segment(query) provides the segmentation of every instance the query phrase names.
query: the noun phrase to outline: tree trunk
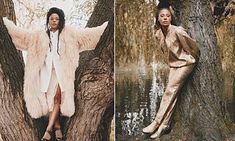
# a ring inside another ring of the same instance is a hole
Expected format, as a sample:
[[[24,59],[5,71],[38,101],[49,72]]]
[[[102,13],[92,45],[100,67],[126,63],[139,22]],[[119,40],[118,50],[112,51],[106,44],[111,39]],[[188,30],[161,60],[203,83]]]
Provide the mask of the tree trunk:
[[[209,1],[205,0],[196,1],[192,0],[183,1],[179,0],[172,2],[176,12],[178,22],[188,28],[188,32],[192,35],[193,38],[197,40],[197,44],[200,49],[200,59],[193,73],[186,83],[180,95],[180,99],[178,103],[174,117],[174,123],[172,131],[168,134],[162,137],[163,140],[185,140],[200,141],[204,140],[217,141],[221,141],[230,138],[232,138],[231,134],[233,129],[235,129],[231,127],[231,122],[225,120],[224,115],[225,114],[224,105],[221,97],[223,93],[224,83],[222,73],[222,68],[219,49],[216,43],[216,38],[213,23],[214,25],[212,14],[209,7]],[[230,123],[230,126],[229,126],[225,123]]]
[[[32,127],[32,121],[27,114],[25,108],[23,98],[23,86],[24,66],[22,58],[15,48],[12,42],[10,37],[7,32],[7,30],[2,20],[2,14],[10,16],[12,20],[14,16],[13,5],[12,1],[4,1],[4,4],[7,4],[7,6],[1,4],[0,27],[0,66],[1,64],[0,71],[0,110],[0,128],[1,128],[0,132],[1,136],[4,141],[22,141],[29,140],[36,141],[35,133]],[[0,2],[3,3],[3,1]]]
[[[76,111],[75,116],[63,123],[68,134],[66,139],[72,141],[81,140],[108,140],[109,137],[110,125],[113,115],[114,102],[113,87],[113,66],[114,62],[113,47],[114,22],[113,15],[113,1],[103,0],[99,0],[91,18],[88,23],[88,27],[100,25],[105,21],[110,21],[106,30],[94,51],[85,52],[81,53],[80,66],[77,72],[76,91],[76,96],[75,100],[76,104]],[[0,16],[1,19],[0,24],[0,65],[1,63],[0,72],[0,84],[1,88],[0,95],[0,108],[1,106],[0,115],[0,133],[3,141],[28,141],[26,140],[37,141],[43,135],[47,122],[47,118],[41,118],[36,120],[32,120],[27,113],[25,107],[23,99],[23,84],[24,66],[22,56],[18,54],[7,32],[7,30],[2,21],[2,15],[13,15],[13,5],[5,6],[7,5],[1,5]],[[12,1],[7,1],[5,0],[4,3],[13,4]],[[7,14],[5,7],[11,12],[11,14]],[[77,125],[80,128],[76,128]]]
[[[90,27],[99,25],[105,21],[109,21],[108,27],[107,27],[96,48],[94,51],[86,51],[81,53],[78,69],[76,73],[76,77],[77,79],[75,83],[76,87],[76,105],[77,109],[75,114],[69,122],[67,129],[67,140],[76,141],[74,140],[91,141],[105,141],[109,140],[110,128],[111,121],[113,117],[114,109],[114,86],[113,77],[114,67],[113,69],[114,61],[114,50],[113,39],[114,32],[113,1],[105,0],[99,0],[91,17],[87,25]]]
[[[16,18],[14,9],[14,5],[12,0],[0,0],[1,4],[0,9],[1,7],[0,14],[1,16],[6,17],[7,17],[13,21],[16,22]]]

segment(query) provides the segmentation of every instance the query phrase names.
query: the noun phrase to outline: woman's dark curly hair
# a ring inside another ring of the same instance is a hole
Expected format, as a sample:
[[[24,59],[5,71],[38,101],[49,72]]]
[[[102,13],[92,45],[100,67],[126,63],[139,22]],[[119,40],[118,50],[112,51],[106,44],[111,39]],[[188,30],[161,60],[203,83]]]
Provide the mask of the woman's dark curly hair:
[[[49,21],[49,17],[53,14],[55,13],[56,14],[59,16],[59,20],[58,31],[59,29],[58,35],[57,50],[58,55],[60,53],[58,52],[59,46],[59,38],[60,34],[62,31],[65,25],[65,16],[63,10],[55,7],[52,7],[52,9],[51,7],[47,13],[46,26],[46,33],[48,34],[50,41],[49,46],[51,51],[51,43],[50,32]]]
[[[172,20],[171,23],[171,24],[176,25],[175,16],[174,17],[174,12],[170,4],[167,0],[160,0],[160,1],[157,7],[156,18],[155,16],[156,20],[155,25],[156,28],[160,28],[160,24],[158,20],[159,14],[162,9],[168,9],[170,11]]]

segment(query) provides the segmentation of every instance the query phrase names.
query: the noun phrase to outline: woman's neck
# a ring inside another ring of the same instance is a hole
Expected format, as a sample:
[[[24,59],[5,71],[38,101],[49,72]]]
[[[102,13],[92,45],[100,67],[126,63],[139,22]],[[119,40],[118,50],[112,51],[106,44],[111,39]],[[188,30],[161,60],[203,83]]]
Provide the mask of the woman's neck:
[[[50,29],[51,32],[55,33],[58,29]]]

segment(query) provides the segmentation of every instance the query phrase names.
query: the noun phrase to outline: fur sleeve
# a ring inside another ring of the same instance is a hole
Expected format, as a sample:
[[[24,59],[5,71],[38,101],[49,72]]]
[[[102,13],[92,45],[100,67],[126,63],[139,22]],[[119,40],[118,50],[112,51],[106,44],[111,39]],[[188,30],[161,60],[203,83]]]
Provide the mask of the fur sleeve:
[[[22,50],[27,50],[29,46],[30,41],[31,43],[32,33],[28,31],[16,26],[13,22],[9,20],[5,17],[3,19],[4,23],[6,26],[14,44],[17,49]]]
[[[76,37],[80,46],[80,50],[91,50],[95,48],[98,42],[106,27],[108,23],[109,22],[106,22],[104,23],[100,26],[90,28],[80,29],[76,31]]]

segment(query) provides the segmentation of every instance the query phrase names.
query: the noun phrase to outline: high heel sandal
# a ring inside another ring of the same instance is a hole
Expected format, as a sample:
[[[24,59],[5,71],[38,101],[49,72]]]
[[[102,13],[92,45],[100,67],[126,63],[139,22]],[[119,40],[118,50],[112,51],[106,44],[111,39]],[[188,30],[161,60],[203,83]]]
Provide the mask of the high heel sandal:
[[[41,140],[42,141],[50,141],[52,136],[52,131],[48,130],[45,131],[50,135],[50,139],[46,139],[42,137]]]
[[[56,140],[59,141],[63,141],[63,134],[61,128],[55,128],[55,132],[60,130],[61,134],[62,132],[62,137],[58,137],[56,136]],[[56,135],[56,133],[54,134]]]
[[[158,130],[155,133],[150,136],[151,139],[160,138],[163,134],[166,134],[170,130],[170,126],[169,125],[163,125],[163,126],[166,126],[161,129],[161,127],[158,128]],[[162,125],[161,125],[162,126]]]
[[[142,130],[143,133],[150,134],[157,130],[160,124],[155,120],[151,123],[151,124],[144,128]]]

